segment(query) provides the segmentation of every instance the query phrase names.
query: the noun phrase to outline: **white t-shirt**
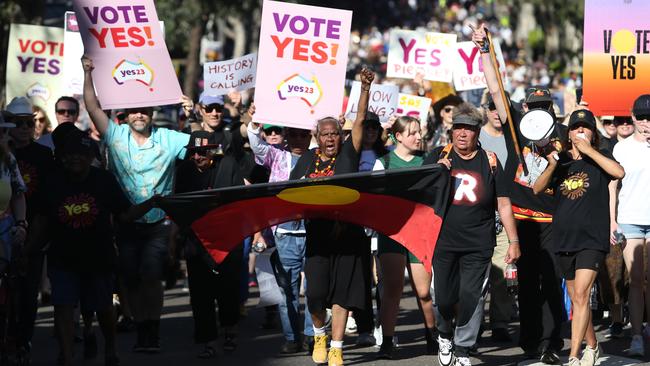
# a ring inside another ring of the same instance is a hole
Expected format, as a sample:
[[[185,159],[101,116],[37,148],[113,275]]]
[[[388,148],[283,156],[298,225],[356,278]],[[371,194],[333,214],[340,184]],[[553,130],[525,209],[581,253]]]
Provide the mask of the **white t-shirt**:
[[[619,193],[618,212],[617,223],[622,224],[650,225],[650,202],[648,199],[648,194],[650,186],[650,145],[645,142],[639,142],[633,135],[617,143],[614,148],[613,153],[614,158],[622,165],[625,170],[625,176],[622,180],[622,186]]]

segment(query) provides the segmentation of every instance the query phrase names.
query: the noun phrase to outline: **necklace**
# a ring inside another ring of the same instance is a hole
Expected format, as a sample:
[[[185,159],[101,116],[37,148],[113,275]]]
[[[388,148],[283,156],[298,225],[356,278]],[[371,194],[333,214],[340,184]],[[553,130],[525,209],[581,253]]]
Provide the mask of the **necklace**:
[[[319,169],[322,154],[320,150],[321,149],[317,149],[315,156],[316,160],[315,161],[315,165],[314,172],[309,175],[310,178],[328,176],[332,176],[334,173],[333,168],[336,161],[336,157],[331,158],[327,166],[323,170]]]

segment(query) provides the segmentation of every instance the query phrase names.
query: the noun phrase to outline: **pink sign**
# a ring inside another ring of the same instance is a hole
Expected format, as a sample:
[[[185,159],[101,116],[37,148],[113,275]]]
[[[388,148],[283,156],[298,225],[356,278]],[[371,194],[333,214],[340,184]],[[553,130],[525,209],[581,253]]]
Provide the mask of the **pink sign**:
[[[302,5],[265,0],[263,6],[256,81],[255,100],[256,109],[255,120],[259,122],[306,129],[312,129],[318,119],[328,116],[338,117],[342,107],[352,12],[350,11]]]
[[[181,90],[170,59],[159,24],[153,0],[74,0],[73,3],[86,54],[93,59],[95,67],[93,78],[100,103],[104,109],[127,108],[173,104],[178,103],[181,95]]]

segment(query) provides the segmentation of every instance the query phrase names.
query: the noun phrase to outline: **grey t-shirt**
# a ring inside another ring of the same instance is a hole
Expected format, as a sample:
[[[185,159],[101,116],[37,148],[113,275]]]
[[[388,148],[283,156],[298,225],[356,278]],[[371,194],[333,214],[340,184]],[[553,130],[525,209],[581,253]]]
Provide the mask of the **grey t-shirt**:
[[[494,152],[497,156],[502,167],[505,167],[508,156],[505,140],[503,136],[496,137],[491,135],[481,128],[479,137],[479,141],[481,146],[484,150],[488,150]]]

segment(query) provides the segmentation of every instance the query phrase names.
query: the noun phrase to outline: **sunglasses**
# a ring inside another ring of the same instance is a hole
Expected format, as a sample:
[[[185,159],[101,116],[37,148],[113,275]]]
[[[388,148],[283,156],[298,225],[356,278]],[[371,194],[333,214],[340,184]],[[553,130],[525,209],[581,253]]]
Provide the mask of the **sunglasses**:
[[[38,122],[43,123],[47,120],[46,119],[45,117],[42,117],[38,118],[34,118],[34,121]]]
[[[272,128],[265,129],[264,132],[268,135],[270,135],[274,133],[277,135],[282,135],[283,129],[281,128],[276,127],[272,127]]]
[[[527,103],[529,110],[538,109],[540,109],[550,111],[552,107],[552,103],[540,102],[536,103]]]
[[[212,104],[208,105],[203,105],[203,109],[204,109],[206,113],[211,113],[214,111],[219,112],[217,113],[222,112],[223,108],[223,106],[219,104]]]
[[[650,121],[650,115],[646,115],[645,114],[641,115],[635,116],[638,122],[639,121]]]
[[[450,113],[453,109],[453,107],[446,107],[442,110],[446,113]]]
[[[31,119],[26,119],[18,120],[14,121],[15,124],[17,128],[19,128],[25,126],[29,128],[33,128],[35,126],[35,122],[34,119],[33,119],[29,118]],[[38,120],[42,122],[46,119],[44,118],[39,118]]]
[[[630,125],[631,125],[634,123],[630,120],[625,120],[621,121],[617,121],[613,122],[615,126]],[[647,117],[650,118],[650,116]]]
[[[67,113],[67,114],[71,115],[75,115],[79,112],[75,109],[57,109],[56,112],[58,114],[63,115]]]

